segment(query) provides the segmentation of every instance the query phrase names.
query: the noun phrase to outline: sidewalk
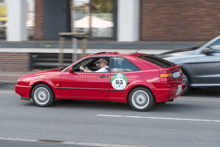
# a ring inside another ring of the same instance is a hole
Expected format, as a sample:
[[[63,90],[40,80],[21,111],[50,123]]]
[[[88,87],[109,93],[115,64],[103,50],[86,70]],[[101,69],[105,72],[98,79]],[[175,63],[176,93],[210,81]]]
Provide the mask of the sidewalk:
[[[24,76],[22,75],[26,75],[30,73],[39,72],[37,71],[20,72],[8,72],[0,71],[0,84],[3,83],[9,83],[16,84],[19,77]],[[142,53],[153,54],[158,54],[165,51],[169,51],[168,50],[146,49],[142,49],[141,51]],[[86,49],[88,50],[90,54],[100,52],[107,51],[112,52],[116,52],[119,50],[115,49],[111,49],[105,50],[104,49],[100,51],[98,50],[100,49],[88,49],[90,50]],[[128,50],[118,51],[121,52],[135,52],[136,50],[137,49],[133,50],[129,49]],[[46,50],[42,48],[38,50],[39,53],[39,50]],[[2,50],[0,46],[0,54]],[[10,51],[9,47],[8,49],[7,47],[7,51]],[[21,48],[16,48],[19,49],[21,52]],[[32,49],[28,49],[29,51]],[[27,52],[26,49],[25,52]]]
[[[5,83],[11,83],[16,84],[19,77],[30,73],[32,73],[35,71],[32,71],[28,72],[0,72],[0,84]]]
[[[127,49],[176,49],[193,47],[201,45],[207,41],[145,41],[125,42],[121,42],[105,40],[98,41],[94,40],[88,40],[87,43],[87,49],[122,49],[120,50]],[[16,42],[14,41],[10,41],[0,40],[0,48],[45,48],[50,49],[59,48],[59,40],[32,40]],[[64,41],[64,48],[72,48],[72,42],[70,39]],[[78,48],[81,48],[81,42],[79,39],[78,44]]]
[[[26,75],[30,73],[37,72],[37,71],[20,72],[8,72],[0,71],[0,84],[3,83],[9,83],[16,84],[19,77],[22,77],[20,76]],[[142,49],[141,51],[142,53],[153,54],[158,54],[165,51],[169,51],[168,50],[146,49]],[[109,49],[107,50],[103,49],[100,51],[98,50],[100,49],[87,49],[87,52],[88,50],[90,54],[99,52],[107,51],[112,52],[116,52],[119,50],[115,49]],[[136,50],[136,49],[134,50],[129,49],[120,51],[118,52],[135,52]],[[45,52],[45,49],[41,48],[42,49],[38,49],[38,52],[40,52],[40,50],[44,50]],[[10,50],[11,49],[7,48],[7,52],[10,52]],[[21,48],[16,48],[20,51],[22,51]],[[0,48],[0,54],[2,51],[1,46]],[[32,49],[28,49],[30,53],[31,50]],[[24,52],[27,52],[27,50],[24,50]],[[32,50],[36,50],[37,49],[34,49]],[[58,48],[57,50],[59,50]],[[65,50],[64,51],[65,53]]]
[[[108,52],[135,52],[139,49],[141,49],[141,51],[139,52],[150,54],[156,54],[170,50],[174,49],[187,48],[192,47],[199,46],[205,42],[206,41],[147,41],[125,42],[121,42],[113,41],[105,40],[107,41],[101,40],[103,41],[88,40],[87,45],[87,53],[94,53],[107,51]],[[32,40],[17,42],[10,41],[0,40],[0,53],[3,52],[30,52],[28,53],[36,52],[40,52],[45,53],[43,52],[52,53],[59,53],[59,40]],[[25,72],[8,72],[0,71],[0,83],[17,83],[17,79],[21,76],[31,73],[35,72],[33,71]],[[64,49],[64,53],[72,53],[72,50],[67,49],[72,47],[72,41],[70,40],[65,40]],[[78,44],[78,49],[77,53],[81,53],[81,41],[79,41]]]

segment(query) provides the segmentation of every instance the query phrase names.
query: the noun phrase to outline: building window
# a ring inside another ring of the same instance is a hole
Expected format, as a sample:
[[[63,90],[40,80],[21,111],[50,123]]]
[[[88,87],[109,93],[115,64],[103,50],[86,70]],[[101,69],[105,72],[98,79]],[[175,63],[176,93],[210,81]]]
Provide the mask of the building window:
[[[35,3],[35,0],[26,0],[27,6],[27,18],[26,25],[28,30],[29,38],[32,38],[34,34],[35,18],[35,11],[34,7]],[[9,0],[0,0],[0,37],[1,39],[5,39],[6,37],[7,21],[8,17],[7,19],[7,1]]]
[[[26,24],[28,29],[29,38],[33,38],[34,34],[35,19],[35,0],[27,0],[27,20]]]
[[[81,32],[90,33],[90,37],[95,38],[105,37],[109,38],[113,38],[113,30],[114,26],[113,15],[113,0],[72,0],[71,3],[71,7],[72,25],[72,29],[76,32]]]
[[[0,3],[0,37],[1,39],[6,37],[6,33],[7,19],[7,8],[6,1],[5,0],[1,0]]]

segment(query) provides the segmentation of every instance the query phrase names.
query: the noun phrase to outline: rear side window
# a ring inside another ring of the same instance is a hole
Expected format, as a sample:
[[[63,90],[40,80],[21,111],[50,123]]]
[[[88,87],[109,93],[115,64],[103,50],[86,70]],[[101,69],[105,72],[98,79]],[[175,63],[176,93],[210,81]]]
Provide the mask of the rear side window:
[[[140,69],[138,67],[131,62],[125,58],[121,57],[114,57],[112,58],[111,67],[111,72],[124,72],[139,71]]]
[[[142,55],[137,57],[139,57],[139,58],[152,63],[159,66],[163,68],[166,68],[174,66],[174,64],[168,61],[161,58],[156,57],[151,55]]]

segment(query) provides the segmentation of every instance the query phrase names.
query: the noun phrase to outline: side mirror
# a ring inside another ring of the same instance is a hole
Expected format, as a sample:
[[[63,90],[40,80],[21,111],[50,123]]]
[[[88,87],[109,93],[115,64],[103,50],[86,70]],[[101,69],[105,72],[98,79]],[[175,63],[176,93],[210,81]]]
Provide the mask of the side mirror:
[[[205,48],[203,51],[204,54],[209,55],[212,53],[214,53],[216,51],[212,48]]]
[[[69,73],[73,73],[72,67],[69,68]]]

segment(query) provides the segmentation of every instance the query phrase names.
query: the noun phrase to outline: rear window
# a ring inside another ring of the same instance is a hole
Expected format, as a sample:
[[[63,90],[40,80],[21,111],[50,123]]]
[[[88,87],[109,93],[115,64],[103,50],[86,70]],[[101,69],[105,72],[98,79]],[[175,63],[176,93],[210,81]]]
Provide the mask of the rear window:
[[[166,68],[174,66],[174,64],[168,61],[161,58],[156,57],[151,55],[142,55],[137,57],[139,57],[139,58],[152,63],[159,66],[163,68]]]
[[[125,58],[121,57],[114,57],[112,58],[111,67],[111,72],[127,72],[136,71],[140,71],[140,69],[135,65]]]

